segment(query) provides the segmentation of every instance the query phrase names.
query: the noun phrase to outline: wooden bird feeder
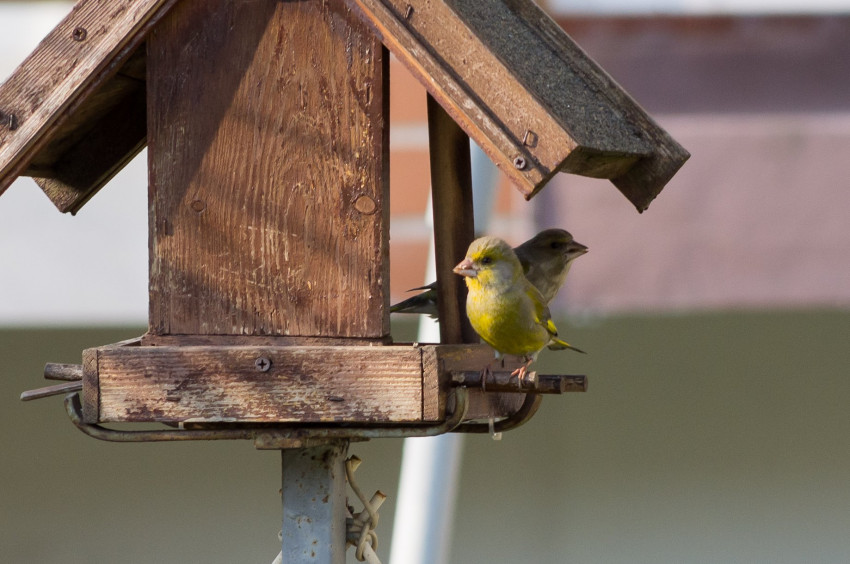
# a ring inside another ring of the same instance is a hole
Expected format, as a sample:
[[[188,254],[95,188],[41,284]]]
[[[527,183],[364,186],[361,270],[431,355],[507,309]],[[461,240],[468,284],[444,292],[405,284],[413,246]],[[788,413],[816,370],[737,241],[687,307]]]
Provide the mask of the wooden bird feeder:
[[[188,438],[253,438],[261,448],[308,446],[329,438],[400,436],[487,428],[465,422],[494,417],[506,428],[524,421],[538,406],[540,393],[584,389],[583,377],[540,377],[525,382],[507,381],[512,362],[479,389],[474,378],[493,353],[478,341],[459,315],[464,297],[460,278],[449,273],[473,237],[468,136],[474,139],[529,199],[559,171],[609,179],[642,212],[689,155],[530,0],[312,0],[303,2],[222,0],[81,0],[0,88],[0,194],[20,175],[31,176],[60,211],[75,213],[147,144],[149,181],[150,311],[148,332],[137,340],[85,350],[81,368],[57,371],[76,381],[58,388],[81,392],[67,401],[72,418],[87,433],[111,440],[178,440]],[[389,245],[389,51],[402,61],[429,92],[429,126],[443,345],[392,344],[388,307]],[[100,423],[167,423],[181,428],[158,431],[108,431]]]

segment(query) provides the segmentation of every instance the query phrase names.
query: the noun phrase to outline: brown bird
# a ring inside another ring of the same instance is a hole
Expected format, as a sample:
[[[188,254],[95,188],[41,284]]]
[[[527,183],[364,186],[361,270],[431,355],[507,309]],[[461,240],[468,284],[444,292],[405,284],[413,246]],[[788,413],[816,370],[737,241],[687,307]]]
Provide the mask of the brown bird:
[[[521,265],[526,278],[541,294],[544,305],[548,306],[561,288],[569,271],[573,260],[588,252],[588,247],[575,241],[572,235],[565,230],[552,228],[542,231],[513,250]],[[390,307],[391,313],[406,313],[425,314],[438,319],[436,281],[425,286],[412,289],[425,291]]]

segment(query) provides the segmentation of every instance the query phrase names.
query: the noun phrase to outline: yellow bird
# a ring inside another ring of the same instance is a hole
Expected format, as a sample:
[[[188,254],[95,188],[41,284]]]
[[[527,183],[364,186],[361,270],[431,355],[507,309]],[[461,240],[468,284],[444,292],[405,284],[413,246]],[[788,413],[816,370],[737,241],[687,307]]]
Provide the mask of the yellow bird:
[[[550,304],[562,286],[568,273],[573,260],[588,252],[588,248],[575,240],[570,233],[562,229],[545,229],[532,238],[513,249],[522,266],[522,270],[529,282],[539,290],[546,305]],[[436,281],[428,285],[412,289],[425,291],[390,307],[391,313],[411,313],[426,314],[437,319],[438,314]]]
[[[523,268],[513,249],[503,240],[495,237],[481,237],[471,244],[464,259],[454,268],[454,272],[465,277],[468,293],[466,305],[467,315],[473,328],[485,342],[495,349],[499,358],[506,354],[524,357],[527,362],[511,374],[522,378],[541,350],[548,345],[553,349],[567,348],[583,352],[560,339],[541,292],[531,284],[523,274]]]

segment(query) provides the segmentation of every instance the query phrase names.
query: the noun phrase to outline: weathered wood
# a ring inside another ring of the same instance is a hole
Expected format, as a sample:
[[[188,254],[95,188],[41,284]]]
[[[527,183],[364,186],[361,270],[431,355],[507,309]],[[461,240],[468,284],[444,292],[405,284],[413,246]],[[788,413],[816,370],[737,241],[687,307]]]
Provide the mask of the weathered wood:
[[[83,356],[83,413],[85,422],[302,423],[338,422],[366,425],[431,423],[444,420],[452,373],[479,371],[493,360],[492,349],[483,345],[305,346],[139,346],[137,341],[85,350]],[[523,394],[485,394],[478,390],[480,408],[468,414],[468,418],[505,417],[517,409]],[[520,366],[519,360],[509,357],[504,368],[509,371]]]
[[[124,97],[115,108],[93,123],[94,127],[86,133],[85,137],[52,163],[50,177],[40,177],[38,169],[33,170],[34,180],[61,212],[75,213],[144,148],[146,141],[146,120],[145,93],[143,85],[138,85],[135,91]]]
[[[423,409],[421,352],[413,347],[146,347],[104,348],[97,351],[99,391],[99,421],[224,422],[421,422]]]
[[[5,117],[0,122],[0,194],[36,160],[40,151],[49,145],[64,124],[74,119],[78,110],[85,107],[84,102],[102,87],[130,57],[141,43],[150,27],[169,10],[176,0],[113,0],[109,2],[94,0],[80,0],[66,18],[58,24],[0,88],[0,114]],[[31,173],[50,170],[43,163],[32,168]],[[87,113],[97,112],[96,106],[88,106]],[[85,130],[77,133],[76,137],[85,137]],[[87,123],[86,118],[77,123]]]
[[[53,380],[72,381],[77,381],[82,379],[83,375],[83,369],[81,365],[77,364],[45,363],[44,374],[45,379]]]
[[[83,389],[81,393],[82,414],[82,420],[86,423],[96,423],[99,421],[100,399],[100,389],[98,365],[98,349],[85,349],[82,354],[83,376]]]
[[[385,52],[377,38],[338,0],[323,2],[235,2],[228,0],[183,0],[148,39],[151,262],[150,334],[271,335],[381,338],[389,334],[389,316],[384,305],[388,291],[388,137]]]
[[[533,196],[558,170],[602,178],[617,178],[622,192],[642,211],[689,156],[687,152],[668,136],[531,0],[506,0],[487,2],[464,0],[350,0],[384,42],[446,110],[516,184],[527,199]]]
[[[262,336],[244,335],[240,336],[224,335],[159,335],[145,334],[141,339],[141,346],[330,346],[334,345],[339,346],[361,345],[366,346],[391,344],[391,337],[387,336],[379,338],[347,338],[325,337],[291,336]]]
[[[464,312],[467,292],[462,278],[453,273],[454,266],[461,261],[474,237],[473,197],[469,138],[432,96],[428,95],[427,102],[429,137],[429,149],[435,247],[435,262],[438,285],[438,300],[441,344],[478,343],[479,338],[472,328]]]

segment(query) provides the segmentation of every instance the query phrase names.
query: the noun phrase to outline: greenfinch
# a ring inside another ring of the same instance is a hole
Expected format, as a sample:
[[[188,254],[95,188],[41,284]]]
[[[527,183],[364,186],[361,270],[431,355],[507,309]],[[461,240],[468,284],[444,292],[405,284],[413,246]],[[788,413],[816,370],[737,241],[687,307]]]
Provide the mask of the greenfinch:
[[[541,350],[547,346],[556,349],[570,349],[583,352],[560,339],[542,294],[524,275],[521,263],[513,249],[504,240],[494,237],[483,237],[472,241],[465,258],[454,268],[454,272],[464,277],[468,290],[466,312],[473,328],[484,341],[496,350],[498,359],[507,354],[526,358],[526,363],[511,374],[522,378]]]
[[[564,282],[573,260],[588,252],[588,248],[575,240],[570,233],[562,229],[545,229],[532,238],[513,249],[522,266],[523,273],[530,283],[538,289],[542,296],[544,303],[548,306],[557,294]],[[425,314],[437,319],[438,315],[436,281],[428,285],[412,289],[425,291],[390,307],[391,313],[410,313]]]

